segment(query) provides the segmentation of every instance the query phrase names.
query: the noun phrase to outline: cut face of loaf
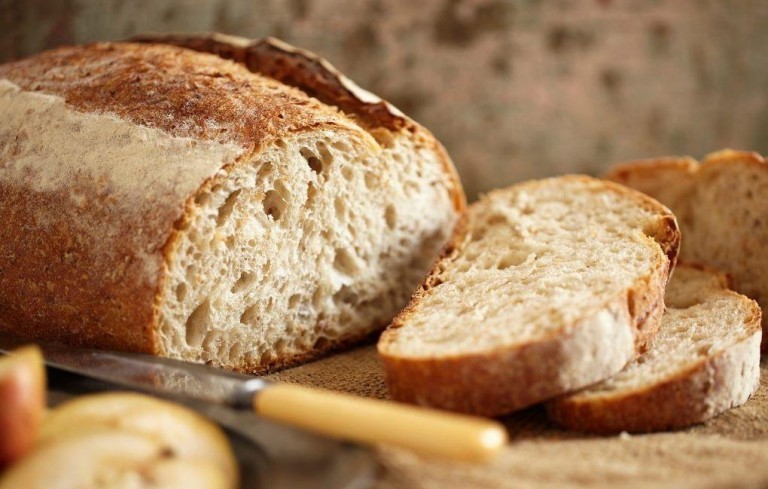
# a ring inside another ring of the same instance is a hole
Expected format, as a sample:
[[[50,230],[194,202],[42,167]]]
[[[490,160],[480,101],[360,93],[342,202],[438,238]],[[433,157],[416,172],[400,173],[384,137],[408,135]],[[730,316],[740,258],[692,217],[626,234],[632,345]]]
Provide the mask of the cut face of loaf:
[[[549,402],[547,406],[551,418],[563,426],[576,430],[602,432],[644,432],[683,427],[704,421],[732,407],[744,404],[759,384],[760,345],[760,310],[755,302],[727,289],[725,277],[711,271],[682,265],[676,269],[665,296],[667,306],[659,333],[648,350],[613,377],[581,391]]]
[[[451,163],[441,146],[427,131],[370,93],[357,99],[352,85],[324,61],[310,70],[299,61],[311,55],[272,41],[264,41],[263,63],[279,61],[300,88],[323,95],[324,103],[292,87],[215,56],[167,45],[101,44],[63,48],[0,67],[0,206],[6,219],[0,225],[0,255],[7,258],[0,273],[0,328],[35,339],[56,340],[96,347],[141,351],[256,373],[312,358],[336,347],[361,339],[387,324],[422,280],[441,248],[453,241],[465,200]],[[345,113],[334,106],[336,96]]]
[[[728,273],[733,277],[735,290],[757,301],[763,310],[763,330],[768,331],[768,257],[764,246],[768,241],[768,222],[764,216],[768,207],[768,165],[762,156],[751,152],[725,150],[707,156],[701,164],[690,158],[674,157],[620,164],[611,169],[606,177],[617,182],[639,190],[669,206],[678,218],[684,238],[681,253],[682,260],[706,264]],[[768,347],[764,333],[763,348]]]
[[[168,277],[162,288],[158,330],[162,351],[169,356],[261,368],[366,335],[387,324],[423,278],[451,229],[452,213],[444,191],[431,185],[443,178],[438,163],[425,171],[413,157],[414,151],[406,145],[396,145],[384,155],[371,155],[360,142],[332,131],[317,131],[288,139],[261,152],[255,162],[233,169],[197,194],[169,252]]]
[[[378,345],[393,399],[454,410],[489,415],[503,414],[599,381],[619,371],[656,332],[663,307],[663,291],[680,242],[674,216],[656,201],[612,183],[579,176],[568,176],[521,184],[492,192],[469,208],[470,233],[464,248],[438,263],[420,291],[383,334]]]

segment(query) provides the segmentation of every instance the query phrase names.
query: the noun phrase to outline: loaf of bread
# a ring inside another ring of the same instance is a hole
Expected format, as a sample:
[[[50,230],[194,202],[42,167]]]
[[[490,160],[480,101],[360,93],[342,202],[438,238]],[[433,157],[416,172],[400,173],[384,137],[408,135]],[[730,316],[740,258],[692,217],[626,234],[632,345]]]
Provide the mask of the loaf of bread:
[[[571,429],[606,433],[655,431],[683,427],[704,421],[730,408],[745,403],[758,387],[760,374],[760,309],[755,302],[728,289],[726,277],[721,274],[698,267],[681,265],[677,267],[666,291],[665,297],[667,310],[663,316],[660,331],[648,350],[613,377],[579,392],[547,402],[549,416],[560,424]]]
[[[362,90],[317,57],[272,40],[237,45],[247,66],[212,55],[163,44],[106,43],[60,48],[0,67],[0,328],[36,340],[59,340],[80,345],[145,352],[250,372],[261,372],[312,358],[365,337],[388,324],[422,280],[438,253],[460,236],[465,199],[451,160],[432,135],[387,103]]]
[[[619,164],[608,171],[607,178],[644,192],[670,208],[678,218],[683,236],[681,260],[703,263],[728,273],[733,277],[735,290],[757,301],[763,311],[763,349],[768,348],[768,253],[764,250],[768,239],[768,220],[764,212],[768,207],[768,164],[762,156],[752,152],[726,150],[708,155],[700,164],[691,158],[675,157],[646,160]]]
[[[642,194],[613,183],[580,176],[566,176],[520,184],[492,192],[469,207],[467,244],[437,263],[423,286],[380,338],[379,347],[391,396],[396,400],[485,415],[501,415],[605,379],[622,369],[656,334],[664,306],[663,293],[670,270],[674,265],[680,238],[674,216],[664,206]]]

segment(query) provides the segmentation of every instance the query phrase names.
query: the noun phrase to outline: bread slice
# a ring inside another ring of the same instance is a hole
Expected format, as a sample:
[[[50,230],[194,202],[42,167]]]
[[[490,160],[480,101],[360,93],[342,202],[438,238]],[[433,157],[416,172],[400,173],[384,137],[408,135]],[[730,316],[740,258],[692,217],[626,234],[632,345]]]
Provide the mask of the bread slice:
[[[762,156],[752,152],[726,150],[708,155],[700,164],[691,158],[673,157],[618,164],[610,170],[605,177],[644,192],[669,207],[677,217],[684,237],[681,252],[681,260],[706,264],[732,275],[735,290],[757,301],[763,311],[763,349],[768,348],[768,282],[768,255],[765,251],[765,245],[768,241],[768,220],[765,215],[768,208],[768,164]]]
[[[599,381],[619,371],[655,334],[663,308],[663,291],[680,243],[675,217],[664,207],[644,195],[612,183],[581,176],[567,176],[520,184],[488,194],[469,208],[470,233],[466,246],[438,262],[423,286],[380,338],[379,347],[391,396],[396,400],[485,415],[503,414]]]
[[[458,236],[466,202],[448,154],[429,132],[385,102],[360,89],[319,58],[271,39],[235,46],[261,63],[244,66],[221,57],[163,44],[106,43],[62,48],[0,66],[0,248],[0,328],[37,340],[59,340],[90,346],[147,352],[249,372],[262,372],[316,357],[332,349],[359,340],[384,327],[407,302],[442,249]],[[280,65],[282,82],[271,76]]]
[[[546,403],[549,416],[557,423],[571,429],[596,432],[648,432],[683,427],[704,421],[730,408],[743,404],[758,387],[760,366],[761,310],[755,302],[728,289],[726,277],[714,271],[680,264],[669,284],[665,296],[667,309],[662,318],[661,329],[648,350],[613,377],[581,391]]]

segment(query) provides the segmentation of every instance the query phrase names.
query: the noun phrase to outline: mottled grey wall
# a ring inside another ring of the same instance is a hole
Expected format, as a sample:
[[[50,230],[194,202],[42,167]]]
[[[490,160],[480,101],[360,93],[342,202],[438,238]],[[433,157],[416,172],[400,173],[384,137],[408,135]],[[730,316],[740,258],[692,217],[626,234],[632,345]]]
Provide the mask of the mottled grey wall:
[[[363,86],[389,99],[429,128],[444,142],[457,164],[470,194],[517,180],[566,172],[596,172],[617,160],[673,153],[699,155],[725,146],[768,151],[768,2],[683,0],[628,1],[378,0],[299,0],[283,1],[213,0],[110,0],[16,1],[0,0],[0,58],[11,59],[59,44],[104,39],[120,39],[142,31],[218,31],[250,37],[276,36],[324,55]]]

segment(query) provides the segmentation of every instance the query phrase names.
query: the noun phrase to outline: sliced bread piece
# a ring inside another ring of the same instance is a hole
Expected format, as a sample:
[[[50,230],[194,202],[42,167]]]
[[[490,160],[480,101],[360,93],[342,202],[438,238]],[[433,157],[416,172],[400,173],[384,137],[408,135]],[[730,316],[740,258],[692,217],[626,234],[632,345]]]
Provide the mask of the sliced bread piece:
[[[681,251],[681,259],[706,264],[728,273],[733,277],[735,290],[756,300],[763,310],[762,324],[764,331],[768,330],[768,255],[763,249],[768,240],[768,220],[764,217],[768,206],[768,165],[762,156],[751,152],[724,150],[707,156],[701,164],[690,158],[666,158],[633,162],[617,165],[608,172],[607,178],[644,192],[671,208],[678,218],[684,239]],[[768,348],[767,335],[763,333],[763,348]]]
[[[761,332],[760,324],[761,310],[755,302],[728,289],[725,276],[709,270],[682,265],[677,267],[666,291],[667,312],[663,315],[661,329],[648,350],[613,377],[574,394],[562,397],[547,403],[548,414],[556,423],[572,429],[596,432],[644,432],[683,427],[704,421],[730,408],[744,404],[759,385],[760,344]]]
[[[663,308],[663,291],[679,246],[679,234],[674,216],[664,207],[640,193],[612,183],[581,176],[566,176],[525,183],[492,192],[469,208],[470,235],[465,245],[439,261],[422,287],[382,336],[377,347],[381,355],[391,396],[396,400],[485,415],[503,414],[599,381],[619,371],[655,335]]]

